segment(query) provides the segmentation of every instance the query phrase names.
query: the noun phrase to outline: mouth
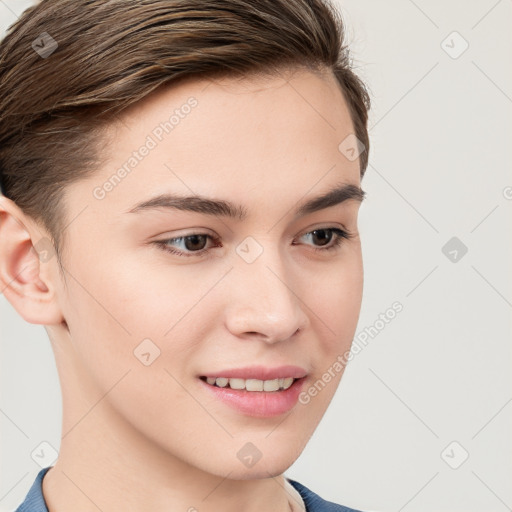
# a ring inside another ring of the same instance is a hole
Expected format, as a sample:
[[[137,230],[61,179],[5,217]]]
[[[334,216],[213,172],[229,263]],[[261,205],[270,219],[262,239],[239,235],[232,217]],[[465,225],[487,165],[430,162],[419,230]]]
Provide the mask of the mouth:
[[[259,366],[220,371],[214,374],[198,376],[201,386],[210,397],[223,404],[227,405],[230,409],[248,416],[269,418],[290,412],[297,404],[299,395],[308,376],[304,369],[293,366],[287,366],[271,369]]]
[[[250,392],[277,392],[289,389],[298,379],[291,377],[285,377],[268,380],[235,378],[223,377],[210,377],[202,376],[201,379],[209,385],[214,387],[234,389],[235,390],[244,390]]]

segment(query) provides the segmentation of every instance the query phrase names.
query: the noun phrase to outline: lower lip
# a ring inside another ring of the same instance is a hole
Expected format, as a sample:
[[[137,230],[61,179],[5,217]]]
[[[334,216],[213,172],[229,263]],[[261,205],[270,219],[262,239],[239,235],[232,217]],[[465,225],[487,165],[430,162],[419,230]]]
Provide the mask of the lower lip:
[[[200,379],[201,384],[218,399],[242,413],[249,416],[260,417],[271,417],[278,416],[290,411],[297,403],[305,378],[295,380],[289,389],[279,391],[269,392],[255,392],[244,390],[237,390],[226,387],[224,388],[211,385]]]

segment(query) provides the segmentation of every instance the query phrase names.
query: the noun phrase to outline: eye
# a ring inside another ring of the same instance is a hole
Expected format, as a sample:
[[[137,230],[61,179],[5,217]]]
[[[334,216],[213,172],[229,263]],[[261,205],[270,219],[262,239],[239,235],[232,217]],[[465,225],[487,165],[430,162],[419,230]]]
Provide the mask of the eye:
[[[177,255],[187,257],[205,255],[209,250],[203,248],[208,239],[218,242],[220,240],[204,233],[194,233],[187,235],[154,242],[157,246],[166,251]],[[176,249],[174,245],[181,244],[181,249]]]
[[[324,252],[338,249],[342,244],[344,240],[352,238],[353,235],[347,231],[336,227],[327,227],[323,228],[319,228],[304,234],[300,238],[307,237],[314,241],[319,241],[321,247],[314,247],[315,252],[316,251]]]
[[[179,256],[186,257],[201,257],[207,255],[211,252],[210,248],[206,248],[207,241],[211,240],[215,243],[214,247],[220,247],[220,239],[205,233],[193,233],[183,236],[152,242],[157,245],[160,249]],[[354,236],[347,231],[336,227],[326,227],[313,230],[302,235],[298,238],[308,237],[314,242],[320,245],[312,248],[316,251],[323,252],[336,250],[341,246],[344,240],[352,238]],[[292,245],[301,245],[295,243]]]

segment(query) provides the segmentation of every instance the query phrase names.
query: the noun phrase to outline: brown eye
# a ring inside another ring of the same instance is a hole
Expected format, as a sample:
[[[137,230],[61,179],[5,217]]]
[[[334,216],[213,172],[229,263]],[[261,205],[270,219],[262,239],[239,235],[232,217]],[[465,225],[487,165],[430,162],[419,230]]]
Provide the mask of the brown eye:
[[[326,229],[319,229],[311,232],[313,236],[314,237],[312,237],[314,241],[318,241],[318,245],[322,246],[328,244],[332,238],[333,234],[332,230]]]
[[[219,240],[208,234],[200,233],[194,233],[192,234],[153,242],[160,248],[166,251],[179,256],[190,257],[195,256],[199,257],[207,255],[210,251],[207,247],[209,240],[213,240],[218,245]]]
[[[344,239],[348,239],[353,236],[347,231],[334,227],[332,228],[319,228],[304,234],[302,237],[309,237],[313,242],[314,247],[312,248],[316,251],[321,251],[326,252],[337,248],[342,245]]]
[[[208,238],[208,236],[201,234],[188,235],[190,236],[183,237],[185,241],[185,248],[190,251],[195,251],[204,249]]]

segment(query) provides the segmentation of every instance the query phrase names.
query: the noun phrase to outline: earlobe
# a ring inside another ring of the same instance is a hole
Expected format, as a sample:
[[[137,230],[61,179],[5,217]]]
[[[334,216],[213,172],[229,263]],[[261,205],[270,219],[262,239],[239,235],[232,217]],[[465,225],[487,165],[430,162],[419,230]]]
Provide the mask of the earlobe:
[[[37,250],[38,244],[48,240],[10,199],[0,196],[0,290],[15,309],[29,323],[49,325],[62,323],[63,319],[57,300],[55,283],[51,281],[50,276],[56,274],[49,268],[56,263],[40,255],[49,253],[47,247],[45,251]]]

